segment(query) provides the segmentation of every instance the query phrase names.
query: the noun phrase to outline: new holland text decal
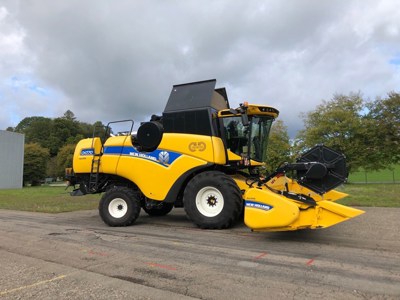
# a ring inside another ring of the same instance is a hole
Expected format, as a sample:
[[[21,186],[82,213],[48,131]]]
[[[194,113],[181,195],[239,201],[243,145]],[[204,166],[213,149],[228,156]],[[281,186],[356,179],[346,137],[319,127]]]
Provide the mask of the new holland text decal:
[[[263,203],[262,203],[251,201],[245,201],[245,205],[246,207],[250,207],[267,211],[271,210],[274,207]]]
[[[163,150],[156,150],[152,152],[140,152],[135,149],[136,148],[130,147],[114,146],[104,147],[104,155],[119,155],[130,156],[144,159],[152,161],[160,164],[164,166],[168,166],[172,164],[175,160],[182,155],[179,153]]]

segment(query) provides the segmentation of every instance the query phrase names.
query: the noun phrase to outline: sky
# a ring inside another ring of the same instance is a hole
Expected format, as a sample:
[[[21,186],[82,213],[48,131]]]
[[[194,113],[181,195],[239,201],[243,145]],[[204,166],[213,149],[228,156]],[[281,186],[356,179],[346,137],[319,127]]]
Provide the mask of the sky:
[[[92,123],[98,120],[104,122],[133,118],[136,124],[148,120],[151,114],[162,114],[173,85],[217,78],[217,87],[226,87],[232,108],[245,101],[277,107],[292,138],[304,124],[300,114],[314,109],[325,100],[330,100],[334,94],[361,93],[365,99],[373,100],[377,97],[385,97],[390,90],[400,92],[400,11],[397,0],[333,0],[329,1],[309,0],[234,0],[205,1],[201,0],[118,0],[114,1],[98,0],[0,0],[0,129],[15,127],[24,117],[41,116],[53,118],[63,116],[65,111],[71,110],[79,121]]]

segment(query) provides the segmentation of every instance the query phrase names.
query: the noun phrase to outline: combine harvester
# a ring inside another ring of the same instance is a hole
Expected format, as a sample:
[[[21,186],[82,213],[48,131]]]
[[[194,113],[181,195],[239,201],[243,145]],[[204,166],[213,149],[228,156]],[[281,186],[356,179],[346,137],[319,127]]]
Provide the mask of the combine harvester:
[[[79,184],[79,188],[73,191],[72,195],[103,193],[99,206],[99,212],[103,221],[110,226],[129,226],[138,218],[141,208],[149,215],[158,216],[166,215],[175,207],[184,207],[186,214],[197,226],[207,229],[221,229],[231,227],[244,214],[244,223],[254,231],[288,231],[302,229],[325,228],[360,215],[363,211],[334,203],[347,195],[333,189],[345,182],[348,174],[344,155],[322,145],[317,146],[307,152],[295,163],[286,163],[265,178],[260,175],[260,170],[267,158],[266,151],[271,124],[279,113],[275,108],[263,105],[241,104],[236,110],[230,107],[225,88],[215,89],[216,79],[173,86],[170,96],[162,116],[153,116],[149,122],[142,123],[136,134],[132,134],[133,120],[128,133],[107,138],[111,122],[107,127],[105,138],[95,137],[82,140],[77,144],[73,159],[73,170],[68,170],[68,178],[72,185]],[[293,174],[292,178],[287,177],[287,173]]]

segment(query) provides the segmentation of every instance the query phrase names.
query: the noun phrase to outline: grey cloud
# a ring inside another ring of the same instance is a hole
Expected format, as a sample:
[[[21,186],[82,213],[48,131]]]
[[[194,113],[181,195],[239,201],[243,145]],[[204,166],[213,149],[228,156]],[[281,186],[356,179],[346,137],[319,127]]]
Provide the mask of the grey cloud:
[[[233,106],[244,100],[277,106],[292,135],[303,125],[298,113],[312,109],[323,99],[328,99],[336,92],[364,91],[371,98],[394,89],[398,86],[398,73],[387,63],[394,48],[399,49],[399,41],[393,38],[399,25],[397,14],[389,6],[396,7],[394,1],[384,5],[373,1],[215,1],[44,1],[24,1],[7,6],[26,33],[25,45],[37,62],[31,64],[35,74],[50,87],[64,94],[56,109],[59,115],[70,108],[80,120],[89,122],[131,118],[141,122],[151,114],[163,112],[172,84],[216,78],[220,86],[226,86]],[[381,13],[374,16],[375,10]]]

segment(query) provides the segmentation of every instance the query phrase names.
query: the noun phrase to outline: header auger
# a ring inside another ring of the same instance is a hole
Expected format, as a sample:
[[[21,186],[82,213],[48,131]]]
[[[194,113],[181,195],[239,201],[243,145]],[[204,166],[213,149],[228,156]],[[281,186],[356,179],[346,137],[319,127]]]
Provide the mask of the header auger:
[[[225,88],[215,89],[216,79],[173,86],[170,96],[162,116],[154,116],[139,127],[137,134],[132,134],[132,129],[127,133],[109,137],[103,141],[99,136],[82,140],[76,146],[73,161],[73,171],[67,176],[73,185],[79,184],[79,188],[73,191],[72,195],[99,193],[104,193],[99,203],[99,212],[103,221],[110,226],[128,226],[138,218],[141,208],[150,215],[162,216],[168,213],[175,207],[184,207],[186,214],[199,228],[220,229],[231,227],[244,213],[244,223],[253,230],[264,231],[279,231],[328,227],[359,215],[364,211],[334,203],[347,195],[333,189],[346,181],[347,173],[344,155],[322,145],[317,146],[307,152],[295,163],[283,165],[267,177],[261,177],[259,170],[267,160],[266,151],[271,124],[279,113],[275,108],[264,105],[241,104],[236,110],[230,107]],[[293,179],[287,176],[288,171],[294,174]]]

